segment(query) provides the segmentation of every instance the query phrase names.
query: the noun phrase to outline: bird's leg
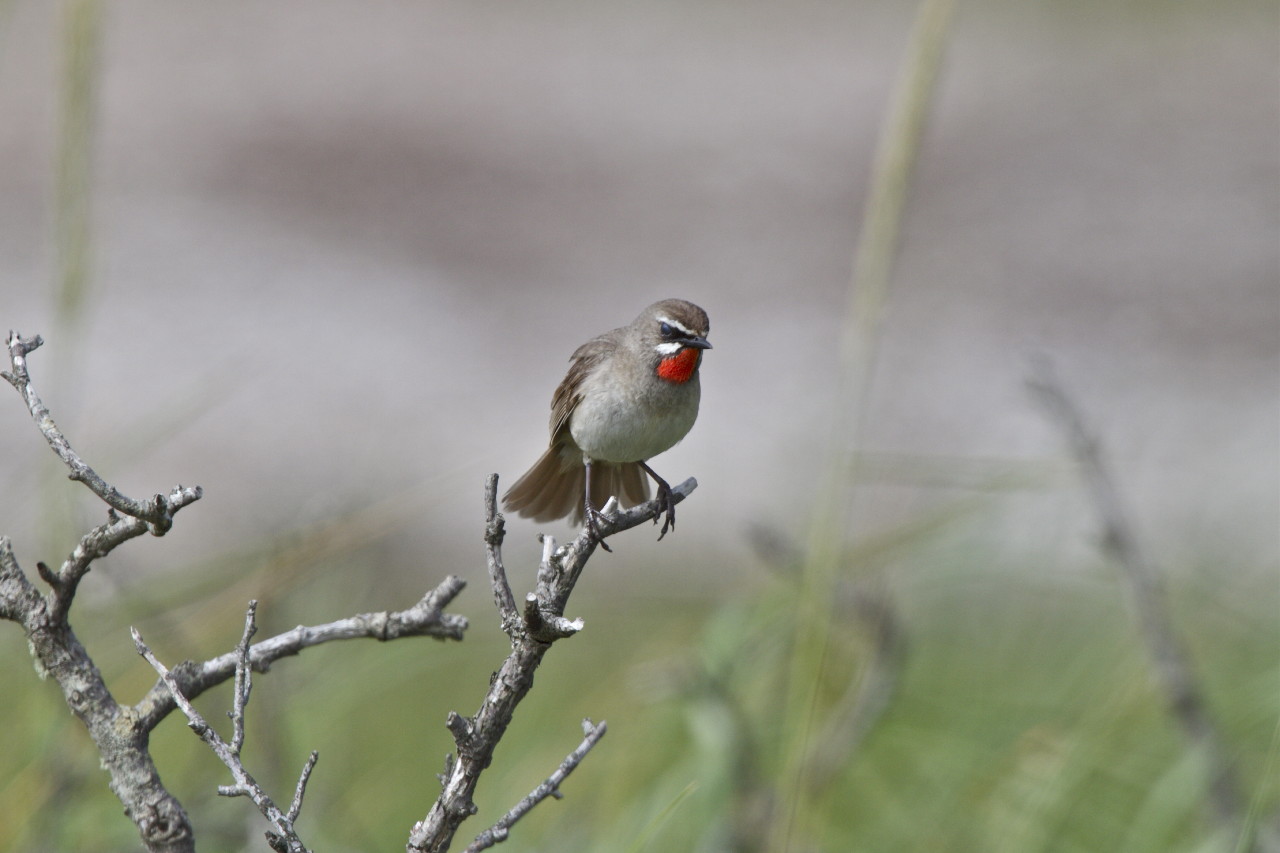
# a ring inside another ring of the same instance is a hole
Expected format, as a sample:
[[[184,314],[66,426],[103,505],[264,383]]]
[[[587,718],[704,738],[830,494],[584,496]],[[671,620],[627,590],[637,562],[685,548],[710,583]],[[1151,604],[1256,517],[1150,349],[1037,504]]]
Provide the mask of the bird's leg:
[[[591,499],[591,463],[589,459],[585,459],[584,496],[584,515],[586,526],[592,536],[605,552],[612,552],[611,548],[605,542],[598,528],[598,520],[604,520],[603,514],[593,506]]]
[[[674,530],[675,524],[675,503],[672,490],[668,483],[662,478],[644,461],[640,461],[639,464],[657,484],[657,493],[656,498],[661,508],[658,516],[654,517],[654,524],[665,512],[665,519],[659,535],[659,542],[669,530]]]

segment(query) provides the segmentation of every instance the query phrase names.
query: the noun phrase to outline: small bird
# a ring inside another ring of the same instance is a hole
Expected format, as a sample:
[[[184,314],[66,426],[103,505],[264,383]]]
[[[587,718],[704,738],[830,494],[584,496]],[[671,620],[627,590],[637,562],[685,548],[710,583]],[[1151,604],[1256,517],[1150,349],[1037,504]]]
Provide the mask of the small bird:
[[[583,521],[605,550],[610,550],[598,532],[599,507],[613,495],[625,506],[633,506],[650,498],[646,474],[654,479],[665,519],[658,539],[675,526],[674,503],[670,485],[653,471],[646,461],[672,447],[686,436],[696,420],[700,400],[699,370],[703,352],[708,349],[709,320],[704,310],[686,300],[666,299],[647,307],[632,323],[589,340],[573,353],[569,371],[552,396],[549,450],[503,495],[506,509],[541,522],[568,517],[576,524]]]

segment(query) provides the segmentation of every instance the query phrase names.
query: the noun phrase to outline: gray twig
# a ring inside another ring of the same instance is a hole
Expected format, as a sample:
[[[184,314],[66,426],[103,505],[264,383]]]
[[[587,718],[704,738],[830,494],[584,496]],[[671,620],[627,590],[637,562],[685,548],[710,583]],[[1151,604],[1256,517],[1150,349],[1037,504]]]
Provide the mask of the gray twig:
[[[235,669],[235,681],[233,695],[233,709],[227,713],[233,724],[232,750],[238,756],[241,751],[245,736],[245,709],[248,703],[252,687],[252,673],[250,663],[250,640],[256,632],[256,614],[257,600],[251,600],[248,604],[242,636],[235,650],[237,661]]]
[[[121,518],[112,508],[108,513],[108,521],[83,535],[73,551],[56,571],[46,568],[40,573],[53,590],[49,599],[55,620],[64,617],[74,598],[80,582],[90,569],[94,560],[104,557],[122,543],[152,530],[152,525],[145,520],[128,516]],[[177,485],[165,500],[170,514],[199,499],[203,493],[199,487],[185,487]]]
[[[144,846],[153,853],[193,853],[195,836],[182,804],[166,790],[149,751],[150,732],[178,705],[179,697],[191,698],[238,674],[233,722],[236,731],[228,748],[238,753],[243,743],[243,712],[249,696],[251,668],[263,672],[276,660],[330,640],[367,637],[385,641],[414,635],[461,640],[468,620],[442,611],[466,585],[451,575],[406,611],[362,614],[315,627],[299,627],[250,647],[254,614],[246,616],[246,632],[236,650],[201,664],[184,663],[168,671],[136,706],[121,706],[110,692],[96,666],[70,626],[67,618],[79,584],[94,562],[124,542],[145,532],[161,536],[171,527],[173,514],[201,497],[201,489],[181,487],[147,501],[133,501],[105,482],[71,448],[33,387],[26,357],[42,344],[41,337],[23,338],[12,331],[6,342],[10,369],[0,374],[20,392],[39,430],[70,470],[72,479],[81,481],[109,505],[106,522],[85,534],[58,570],[38,562],[38,574],[51,587],[47,595],[40,592],[20,567],[9,538],[0,535],[0,617],[23,625],[38,673],[51,676],[61,689],[69,708],[85,726],[99,751],[112,788],[139,831]],[[314,753],[302,772],[287,822],[295,821],[315,759]],[[272,843],[282,850],[291,850],[289,839],[280,835]],[[244,793],[240,780],[228,792]]]
[[[289,810],[288,817],[291,822],[296,822],[300,813],[305,792],[311,774],[318,760],[318,751],[313,750],[310,755],[301,772]]]
[[[250,667],[263,673],[280,658],[296,655],[307,648],[331,641],[365,638],[387,641],[412,636],[430,636],[440,639],[461,640],[468,625],[466,617],[442,612],[465,587],[464,579],[450,575],[409,609],[396,612],[365,613],[314,626],[300,626],[252,645],[249,649]],[[173,676],[186,696],[192,699],[235,675],[239,653],[233,651],[198,664],[184,663],[174,668]],[[174,709],[175,703],[169,690],[161,679],[132,709],[149,731]]]
[[[583,721],[584,740],[559,766],[550,776],[514,806],[492,827],[480,833],[464,853],[477,853],[507,839],[510,827],[547,797],[560,797],[559,786],[578,765],[607,731],[606,723],[602,721],[597,725],[587,719]]]
[[[551,606],[562,613],[568,598],[588,560],[595,549],[596,540],[585,528],[572,542],[556,550],[552,558],[552,569],[560,575],[554,586]],[[665,509],[657,499],[645,503],[607,515],[597,523],[598,535],[602,538],[627,530],[644,523],[654,521]],[[673,503],[678,504],[690,495],[698,486],[696,479],[691,477],[671,489]]]
[[[189,726],[212,750],[232,774],[235,785],[219,786],[218,793],[224,796],[247,796],[253,801],[265,818],[273,824],[279,834],[270,832],[266,835],[272,848],[283,853],[310,853],[294,829],[294,822],[300,809],[306,782],[317,756],[314,751],[303,773],[289,813],[282,812],[270,797],[243,765],[240,754],[244,736],[244,714],[251,686],[248,640],[256,629],[254,617],[257,602],[250,602],[243,637],[239,645],[233,709],[228,715],[232,718],[234,734],[232,743],[228,744],[191,704],[167,667],[159,661],[135,627],[130,629],[137,650],[154,668],[189,721]]]
[[[1028,386],[1064,434],[1083,475],[1103,530],[1102,545],[1115,559],[1128,586],[1131,602],[1160,686],[1164,692],[1172,714],[1193,742],[1205,750],[1211,772],[1210,797],[1216,819],[1233,827],[1245,813],[1238,780],[1220,732],[1207,707],[1202,689],[1185,647],[1173,623],[1159,570],[1149,561],[1130,522],[1099,443],[1087,427],[1079,409],[1063,387],[1047,359],[1038,359],[1034,364]]]
[[[129,498],[107,483],[73,450],[64,435],[59,431],[48,410],[34,390],[27,367],[26,356],[44,343],[39,335],[24,339],[16,332],[10,331],[7,343],[10,358],[11,370],[0,373],[23,397],[30,413],[50,446],[69,468],[71,479],[82,482],[116,511],[146,523],[147,529],[155,535],[163,535],[171,527],[173,513],[181,506],[175,506],[167,496],[157,494],[149,500],[140,501]],[[198,486],[194,495],[187,503],[200,497]]]
[[[22,395],[30,413],[47,442],[69,468],[71,479],[81,481],[109,505],[107,522],[86,533],[58,570],[54,571],[42,563],[38,565],[41,577],[52,587],[49,606],[53,622],[63,622],[82,578],[89,571],[94,560],[105,556],[120,544],[145,532],[160,536],[170,529],[174,513],[203,496],[200,487],[177,486],[167,495],[158,495],[147,501],[134,501],[124,496],[106,482],[78,456],[54,422],[48,409],[36,392],[28,369],[26,356],[43,344],[42,337],[24,338],[11,330],[7,342],[11,370],[0,373]],[[122,519],[117,511],[127,516]]]
[[[102,675],[68,623],[68,614],[79,583],[94,561],[143,531],[162,536],[171,526],[173,514],[202,496],[199,488],[176,487],[169,495],[142,502],[132,501],[104,482],[70,447],[35,390],[26,357],[43,343],[41,337],[24,338],[11,331],[6,343],[10,369],[0,374],[21,394],[29,412],[47,442],[70,469],[72,478],[84,483],[110,506],[107,522],[84,535],[59,570],[38,562],[38,574],[51,588],[46,597],[37,590],[19,566],[8,539],[0,536],[0,617],[22,624],[38,672],[54,678],[69,708],[84,725],[99,750],[102,766],[109,774],[111,787],[140,833],[143,844],[154,853],[187,853],[194,849],[192,827],[182,805],[165,788],[148,750],[149,730],[126,708],[122,708],[108,689]]]
[[[506,730],[517,706],[532,686],[535,671],[553,642],[581,630],[582,621],[565,619],[564,612],[570,594],[600,539],[585,528],[572,542],[556,549],[550,536],[543,539],[543,553],[534,591],[527,596],[524,614],[510,632],[512,650],[490,682],[489,689],[475,715],[465,718],[451,711],[446,723],[456,742],[456,757],[447,758],[441,793],[424,819],[413,826],[406,853],[442,853],[448,849],[461,822],[477,811],[472,797],[481,774],[489,765],[495,749]],[[599,537],[615,534],[656,518],[666,509],[656,499],[624,511],[610,511],[598,524]],[[488,496],[496,493],[496,475],[486,481],[487,510],[486,543],[497,519],[496,502],[490,503]],[[695,489],[698,483],[691,478],[672,489],[672,499],[679,503]],[[495,588],[495,600],[506,624],[507,595]],[[508,603],[514,609],[514,596]],[[499,579],[505,582],[505,570]]]
[[[501,547],[505,532],[505,520],[498,512],[497,503],[497,474],[492,474],[486,479],[485,494],[486,522],[485,538],[489,575],[495,598],[495,605],[499,611],[502,631],[512,637],[518,629],[520,619],[502,560]]]

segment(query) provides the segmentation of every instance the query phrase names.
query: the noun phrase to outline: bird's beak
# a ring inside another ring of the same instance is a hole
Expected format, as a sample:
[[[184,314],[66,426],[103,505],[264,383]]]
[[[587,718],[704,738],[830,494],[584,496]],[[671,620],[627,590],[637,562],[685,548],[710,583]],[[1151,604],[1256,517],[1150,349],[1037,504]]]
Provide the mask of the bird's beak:
[[[693,336],[681,339],[681,343],[686,346],[705,350],[713,348],[711,344],[703,337],[699,336]]]

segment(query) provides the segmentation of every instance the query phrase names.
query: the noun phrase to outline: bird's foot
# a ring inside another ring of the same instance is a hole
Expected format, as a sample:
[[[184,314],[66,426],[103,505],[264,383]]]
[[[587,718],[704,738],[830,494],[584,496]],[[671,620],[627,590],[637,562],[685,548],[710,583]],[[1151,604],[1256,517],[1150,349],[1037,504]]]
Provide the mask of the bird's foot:
[[[654,523],[665,516],[659,537],[660,542],[669,530],[675,530],[675,501],[673,492],[669,484],[662,478],[643,460],[638,463],[645,472],[653,479],[657,486],[656,500],[659,505],[659,512],[654,518]]]
[[[612,553],[612,548],[605,542],[598,525],[601,521],[608,521],[606,516],[589,503],[584,503],[584,513],[585,525],[591,536],[604,551]]]
[[[665,518],[658,538],[659,542],[669,530],[675,530],[675,503],[673,493],[669,485],[664,481],[659,480],[656,499],[660,505],[660,512],[654,519],[654,525],[658,522],[659,518]]]

